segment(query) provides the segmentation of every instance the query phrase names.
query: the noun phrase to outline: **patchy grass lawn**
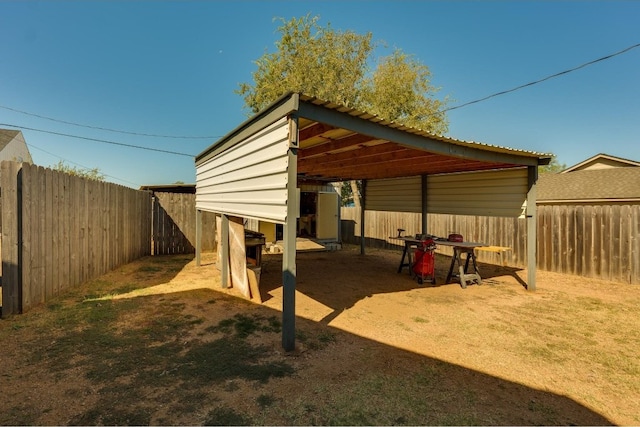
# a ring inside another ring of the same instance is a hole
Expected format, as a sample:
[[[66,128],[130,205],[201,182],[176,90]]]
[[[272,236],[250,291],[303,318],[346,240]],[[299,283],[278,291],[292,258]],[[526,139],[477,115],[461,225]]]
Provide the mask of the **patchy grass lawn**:
[[[297,349],[289,354],[281,350],[281,317],[280,258],[266,255],[261,287],[265,302],[259,305],[240,298],[233,289],[222,290],[212,254],[205,254],[202,267],[196,268],[190,256],[148,257],[122,267],[28,313],[0,320],[0,425],[544,425],[640,425],[640,363],[636,354],[640,345],[639,290],[632,286],[540,272],[536,293],[526,292],[516,278],[527,274],[482,265],[486,284],[462,289],[456,284],[420,286],[406,274],[395,274],[399,252],[377,250],[363,257],[350,247],[336,253],[302,253],[298,255]],[[439,276],[446,274],[447,259],[438,259]]]

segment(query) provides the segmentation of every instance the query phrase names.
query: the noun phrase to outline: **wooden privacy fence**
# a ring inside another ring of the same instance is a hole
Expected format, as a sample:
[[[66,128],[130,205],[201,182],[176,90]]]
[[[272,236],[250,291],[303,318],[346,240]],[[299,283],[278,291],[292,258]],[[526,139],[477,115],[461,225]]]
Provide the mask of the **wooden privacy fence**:
[[[110,271],[118,266],[150,254],[151,216],[152,201],[150,193],[108,183],[80,178],[32,165],[5,161],[1,163],[2,219],[2,315],[21,313],[66,289]]]
[[[538,205],[537,210],[537,267],[543,270],[640,285],[640,205],[620,204],[602,205]],[[445,236],[455,232],[463,235],[465,240],[484,242],[490,245],[509,247],[513,249],[505,259],[508,266],[526,268],[526,223],[524,219],[513,218],[428,214],[427,219],[428,233],[438,236]],[[405,235],[421,233],[421,215],[412,213],[365,211],[365,241],[367,246],[390,248],[399,247],[399,242],[388,237],[397,235],[399,227],[405,229]],[[356,244],[360,243],[360,208],[343,208],[341,212],[343,242]],[[478,251],[478,261],[499,264],[500,260],[495,253]],[[451,255],[451,248],[440,247],[437,252]]]
[[[158,192],[154,194],[153,213],[153,225],[152,246],[154,255],[182,254],[195,252],[196,234],[196,219],[195,198],[194,194]],[[209,251],[214,249],[215,239],[215,214],[208,212],[203,212],[202,219],[203,234],[202,239],[202,251]]]

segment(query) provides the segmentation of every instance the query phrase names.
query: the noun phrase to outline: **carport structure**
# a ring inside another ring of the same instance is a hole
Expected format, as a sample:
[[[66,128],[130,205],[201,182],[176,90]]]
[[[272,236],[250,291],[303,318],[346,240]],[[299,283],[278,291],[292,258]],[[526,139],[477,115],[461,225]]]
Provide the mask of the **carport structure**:
[[[302,182],[317,183],[362,180],[361,251],[364,255],[364,210],[384,210],[422,213],[422,233],[427,233],[427,213],[499,216],[524,216],[527,222],[528,290],[535,290],[536,256],[536,195],[537,167],[550,163],[551,155],[447,138],[387,121],[370,114],[298,93],[288,93],[226,135],[196,157],[196,217],[197,221],[196,264],[200,262],[203,210],[221,215],[221,243],[218,250],[222,251],[221,277],[223,288],[228,286],[229,257],[228,238],[230,215],[283,225],[283,323],[282,346],[287,351],[295,349],[296,221],[299,211],[297,186]]]

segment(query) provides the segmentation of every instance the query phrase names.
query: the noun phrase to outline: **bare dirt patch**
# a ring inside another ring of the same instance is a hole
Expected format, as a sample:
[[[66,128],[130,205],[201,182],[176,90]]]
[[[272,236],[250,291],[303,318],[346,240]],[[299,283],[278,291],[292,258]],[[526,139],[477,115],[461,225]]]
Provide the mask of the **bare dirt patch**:
[[[405,272],[396,274],[400,251],[371,250],[363,257],[354,246],[341,251],[299,253],[296,301],[296,351],[287,354],[281,350],[281,257],[266,254],[261,283],[262,305],[246,301],[232,289],[222,290],[212,254],[205,254],[201,268],[188,256],[148,257],[122,267],[31,312],[0,321],[0,424],[60,425],[221,424],[288,425],[570,425],[640,424],[640,364],[636,355],[640,340],[640,320],[637,315],[640,291],[637,287],[539,271],[537,292],[527,292],[522,285],[527,273],[481,264],[485,283],[462,289],[458,284],[443,284],[450,258],[437,256],[437,285],[420,285]]]

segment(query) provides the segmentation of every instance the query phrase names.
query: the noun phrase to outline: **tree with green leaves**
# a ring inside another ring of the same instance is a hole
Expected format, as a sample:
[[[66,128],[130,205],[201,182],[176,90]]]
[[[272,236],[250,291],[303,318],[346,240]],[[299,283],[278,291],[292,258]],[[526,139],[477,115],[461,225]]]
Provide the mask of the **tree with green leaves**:
[[[389,56],[378,59],[372,57],[378,44],[372,42],[372,33],[358,34],[352,31],[336,31],[329,24],[325,27],[318,25],[319,17],[307,15],[289,20],[279,19],[281,24],[278,28],[281,38],[276,43],[276,52],[266,53],[256,61],[257,69],[253,74],[253,83],[241,83],[236,93],[242,96],[249,115],[255,114],[286,93],[297,92],[374,114],[385,120],[395,121],[433,133],[444,134],[448,129],[448,121],[443,110],[448,100],[439,100],[434,96],[439,90],[431,84],[431,74],[429,68],[414,57],[397,49]],[[352,182],[351,188],[355,194],[358,188]],[[360,201],[354,197],[356,205]]]
[[[82,168],[74,166],[68,166],[64,161],[60,161],[51,167],[53,170],[65,173],[71,175],[94,180],[101,181],[105,181],[105,175],[97,168],[89,169],[91,168]]]
[[[567,168],[566,164],[562,163],[559,163],[556,156],[552,154],[552,159],[548,165],[540,166],[538,168],[538,174],[553,173],[558,173]]]
[[[448,130],[448,121],[443,111],[447,101],[435,98],[438,89],[431,84],[431,72],[427,66],[419,62],[416,58],[397,49],[391,55],[376,60],[373,55],[377,46],[372,40],[372,33],[361,35],[351,31],[336,31],[331,26],[321,27],[318,23],[319,17],[306,16],[299,18],[293,18],[289,21],[279,18],[282,25],[277,28],[282,37],[276,43],[276,53],[266,53],[256,61],[257,69],[253,74],[253,83],[241,83],[236,93],[242,96],[249,115],[256,113],[287,92],[298,92],[378,115],[383,119],[395,121],[427,131],[443,134]],[[371,64],[374,60],[379,64],[373,70]]]
[[[359,35],[351,31],[343,32],[334,31],[329,24],[325,29],[318,25],[319,17],[312,17],[308,15],[300,18],[293,18],[289,21],[279,18],[282,25],[277,28],[282,37],[276,44],[276,53],[266,53],[256,61],[257,69],[253,74],[254,83],[242,83],[236,92],[243,97],[250,114],[256,113],[287,92],[299,92],[354,108],[358,105],[361,85],[367,70],[367,62],[373,48],[371,33]]]

